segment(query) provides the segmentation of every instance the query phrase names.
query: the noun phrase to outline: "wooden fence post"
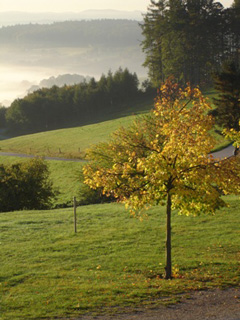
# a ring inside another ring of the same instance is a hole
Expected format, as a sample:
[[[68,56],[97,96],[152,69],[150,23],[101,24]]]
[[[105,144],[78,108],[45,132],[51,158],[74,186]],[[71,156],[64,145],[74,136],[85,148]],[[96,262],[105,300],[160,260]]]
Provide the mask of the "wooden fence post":
[[[76,204],[76,197],[74,197],[73,200],[74,214],[74,232],[77,233],[77,222],[76,209],[77,205]]]

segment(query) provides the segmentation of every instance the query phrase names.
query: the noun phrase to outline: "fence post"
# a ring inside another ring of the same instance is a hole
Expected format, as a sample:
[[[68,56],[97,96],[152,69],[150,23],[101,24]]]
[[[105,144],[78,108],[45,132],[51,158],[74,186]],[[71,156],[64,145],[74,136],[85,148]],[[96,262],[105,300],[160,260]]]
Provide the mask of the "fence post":
[[[76,209],[77,205],[76,204],[76,197],[74,197],[73,200],[74,214],[74,232],[77,233],[77,222]]]

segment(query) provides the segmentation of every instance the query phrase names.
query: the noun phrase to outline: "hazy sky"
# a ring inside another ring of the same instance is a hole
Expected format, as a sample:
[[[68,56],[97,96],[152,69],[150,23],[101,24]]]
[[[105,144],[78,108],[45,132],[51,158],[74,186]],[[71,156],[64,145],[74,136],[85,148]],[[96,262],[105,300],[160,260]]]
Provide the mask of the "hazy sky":
[[[0,0],[0,11],[17,11],[40,12],[48,11],[59,12],[70,11],[77,12],[89,9],[104,9],[127,10],[131,11],[134,10],[138,10],[145,11],[151,0],[87,0]],[[219,0],[225,7],[231,5],[232,0]]]

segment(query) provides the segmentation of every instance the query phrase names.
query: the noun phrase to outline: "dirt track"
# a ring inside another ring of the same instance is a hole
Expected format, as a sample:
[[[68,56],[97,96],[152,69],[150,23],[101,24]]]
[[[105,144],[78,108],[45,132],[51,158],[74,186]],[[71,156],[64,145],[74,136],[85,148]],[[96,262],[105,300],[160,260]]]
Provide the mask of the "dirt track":
[[[146,309],[140,308],[134,311],[124,310],[120,313],[113,316],[95,316],[87,315],[72,319],[75,320],[214,320],[240,320],[240,291],[238,287],[225,290],[217,290],[193,292],[182,297],[181,303],[167,307],[163,306],[157,306],[156,308]]]

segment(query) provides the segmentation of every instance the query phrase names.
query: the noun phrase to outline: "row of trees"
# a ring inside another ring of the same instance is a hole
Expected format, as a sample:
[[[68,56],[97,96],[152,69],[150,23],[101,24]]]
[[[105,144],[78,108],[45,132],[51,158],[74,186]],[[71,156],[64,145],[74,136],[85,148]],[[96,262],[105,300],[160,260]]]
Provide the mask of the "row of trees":
[[[193,85],[196,84],[207,84],[211,79],[212,73],[218,69],[224,60],[233,59],[239,61],[240,35],[240,0],[235,0],[231,8],[225,9],[220,2],[216,2],[212,0],[152,0],[144,19],[142,26],[144,38],[142,43],[143,49],[146,55],[145,65],[149,70],[149,75],[154,85],[158,87],[160,83],[172,74],[184,83],[189,82]]]
[[[46,88],[40,89],[28,95],[22,99],[18,99],[13,102],[11,106],[7,109],[2,108],[0,115],[1,123],[5,123],[6,127],[12,132],[17,133],[29,133],[49,130],[71,125],[77,125],[98,119],[105,113],[113,113],[125,107],[129,107],[128,103],[138,98],[141,94],[141,90],[139,90],[139,81],[135,73],[131,73],[126,69],[122,70],[121,68],[114,73],[109,72],[107,76],[102,75],[98,82],[93,78],[88,82],[84,82],[76,85],[59,87],[55,86],[51,88]]]

